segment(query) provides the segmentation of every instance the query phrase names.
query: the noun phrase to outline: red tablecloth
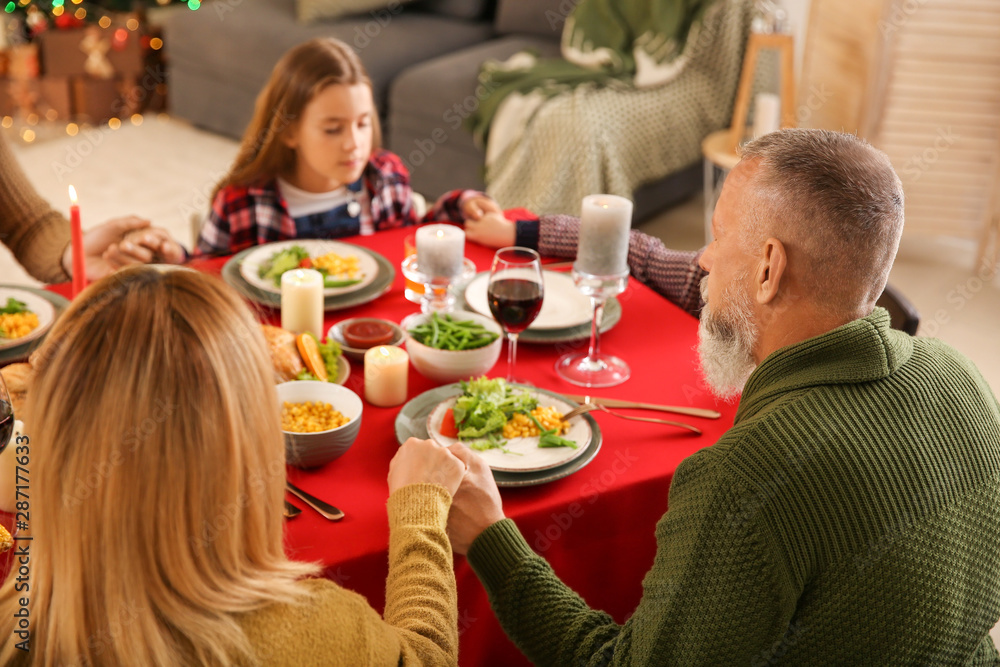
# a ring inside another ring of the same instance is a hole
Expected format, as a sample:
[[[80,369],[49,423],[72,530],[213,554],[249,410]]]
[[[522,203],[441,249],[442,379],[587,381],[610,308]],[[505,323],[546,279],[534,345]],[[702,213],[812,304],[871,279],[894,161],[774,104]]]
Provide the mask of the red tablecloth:
[[[696,365],[697,321],[645,286],[633,280],[619,297],[624,311],[620,323],[602,336],[602,350],[623,357],[632,367],[632,378],[618,387],[589,391],[599,396],[719,409],[723,416],[717,420],[661,415],[695,424],[705,432],[701,437],[660,425],[627,421],[594,412],[605,438],[601,450],[589,465],[567,478],[539,486],[501,490],[507,515],[515,520],[531,546],[549,561],[558,575],[589,603],[623,623],[641,598],[641,582],[655,555],[654,525],[667,509],[667,491],[673,473],[680,461],[700,448],[711,445],[732,424],[736,405],[717,402],[706,389]],[[387,467],[398,446],[392,425],[400,408],[379,408],[366,404],[359,439],[344,456],[317,470],[289,469],[289,480],[342,509],[347,518],[332,524],[306,507],[300,517],[286,523],[286,550],[294,558],[322,563],[329,578],[366,596],[375,608],[382,610],[387,569],[388,526],[385,509]],[[462,665],[511,665],[528,664],[499,627],[479,581],[463,558],[456,557]],[[570,344],[546,345],[519,343],[518,372],[539,387],[578,395],[585,391],[558,378],[553,362],[565,352],[586,347],[586,340]],[[349,317],[377,316],[398,322],[418,308],[403,297],[403,278],[399,270],[390,291],[372,303],[326,314],[326,327]],[[379,252],[398,268],[403,258],[403,240],[410,228],[346,240]],[[488,270],[493,251],[470,243],[465,250],[480,270]],[[436,385],[411,368],[408,397],[412,398]],[[363,368],[355,362],[346,385],[363,397]],[[218,275],[226,259],[196,259],[190,266]],[[279,324],[279,312],[261,307],[260,319]],[[493,375],[505,375],[507,354],[503,353]],[[69,285],[53,288],[68,295]]]

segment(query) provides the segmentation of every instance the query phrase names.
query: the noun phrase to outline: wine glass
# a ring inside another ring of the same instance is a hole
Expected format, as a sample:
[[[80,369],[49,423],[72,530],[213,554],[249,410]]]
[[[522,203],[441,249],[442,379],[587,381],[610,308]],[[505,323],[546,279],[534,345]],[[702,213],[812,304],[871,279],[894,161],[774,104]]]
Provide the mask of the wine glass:
[[[14,428],[14,419],[13,408],[8,390],[1,374],[0,377],[0,453],[4,450],[8,444]]]
[[[497,249],[492,263],[488,286],[488,300],[491,313],[505,331],[508,339],[508,383],[525,383],[515,379],[517,338],[537,317],[542,307],[544,288],[539,253],[529,248],[513,246]]]

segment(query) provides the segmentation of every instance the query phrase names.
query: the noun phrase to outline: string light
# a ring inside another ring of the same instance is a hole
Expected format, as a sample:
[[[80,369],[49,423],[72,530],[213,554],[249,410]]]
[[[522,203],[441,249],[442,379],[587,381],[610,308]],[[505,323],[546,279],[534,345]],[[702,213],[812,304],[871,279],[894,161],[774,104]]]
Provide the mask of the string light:
[[[33,142],[36,136],[34,131],[30,129],[25,129],[22,133],[22,139],[27,143]]]
[[[135,18],[131,18],[126,21],[126,27],[131,31],[136,31],[139,27],[139,23]]]
[[[0,124],[4,128],[8,128],[12,127],[13,122],[13,118],[10,116],[4,116]]]
[[[75,123],[69,123],[66,127],[66,131],[68,135],[72,137],[77,135],[79,131],[79,126]]]
[[[121,121],[118,117],[114,117],[108,120],[108,125],[110,129],[115,130],[119,129],[121,126]]]
[[[160,50],[163,45],[163,40],[157,37],[155,37],[150,40],[149,45],[152,50]]]
[[[74,14],[75,18],[79,19],[80,20],[84,19],[86,17],[87,13],[86,9],[82,8],[77,9],[75,13]]]
[[[102,16],[98,22],[99,26],[106,29],[110,26],[112,22],[109,16]]]
[[[135,126],[138,126],[142,125],[144,119],[141,114],[135,113],[130,118],[131,123]]]

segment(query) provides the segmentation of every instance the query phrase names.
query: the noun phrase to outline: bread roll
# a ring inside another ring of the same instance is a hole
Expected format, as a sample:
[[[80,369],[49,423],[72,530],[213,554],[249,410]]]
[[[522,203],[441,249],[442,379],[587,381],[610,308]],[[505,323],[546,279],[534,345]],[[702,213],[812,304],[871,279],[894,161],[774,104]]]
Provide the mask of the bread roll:
[[[294,380],[305,367],[296,346],[294,334],[281,328],[269,325],[261,325],[268,347],[277,379],[281,382]]]

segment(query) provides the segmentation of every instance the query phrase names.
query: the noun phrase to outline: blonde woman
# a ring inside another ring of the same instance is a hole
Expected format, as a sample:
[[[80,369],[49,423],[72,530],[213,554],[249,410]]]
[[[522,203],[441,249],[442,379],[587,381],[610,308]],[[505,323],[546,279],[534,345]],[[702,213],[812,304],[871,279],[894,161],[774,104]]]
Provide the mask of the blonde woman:
[[[24,413],[30,432],[31,543],[29,590],[16,590],[16,576],[0,587],[0,665],[340,665],[455,664],[457,659],[456,591],[445,525],[452,497],[466,469],[458,459],[428,441],[408,440],[394,459],[389,472],[390,563],[384,620],[360,596],[323,579],[311,579],[318,567],[286,559],[282,549],[282,501],[285,476],[283,443],[268,353],[256,322],[240,299],[218,280],[187,270],[160,271],[143,267],[127,269],[91,285],[56,324],[41,352]],[[15,647],[25,636],[18,614],[27,609],[30,653]]]

